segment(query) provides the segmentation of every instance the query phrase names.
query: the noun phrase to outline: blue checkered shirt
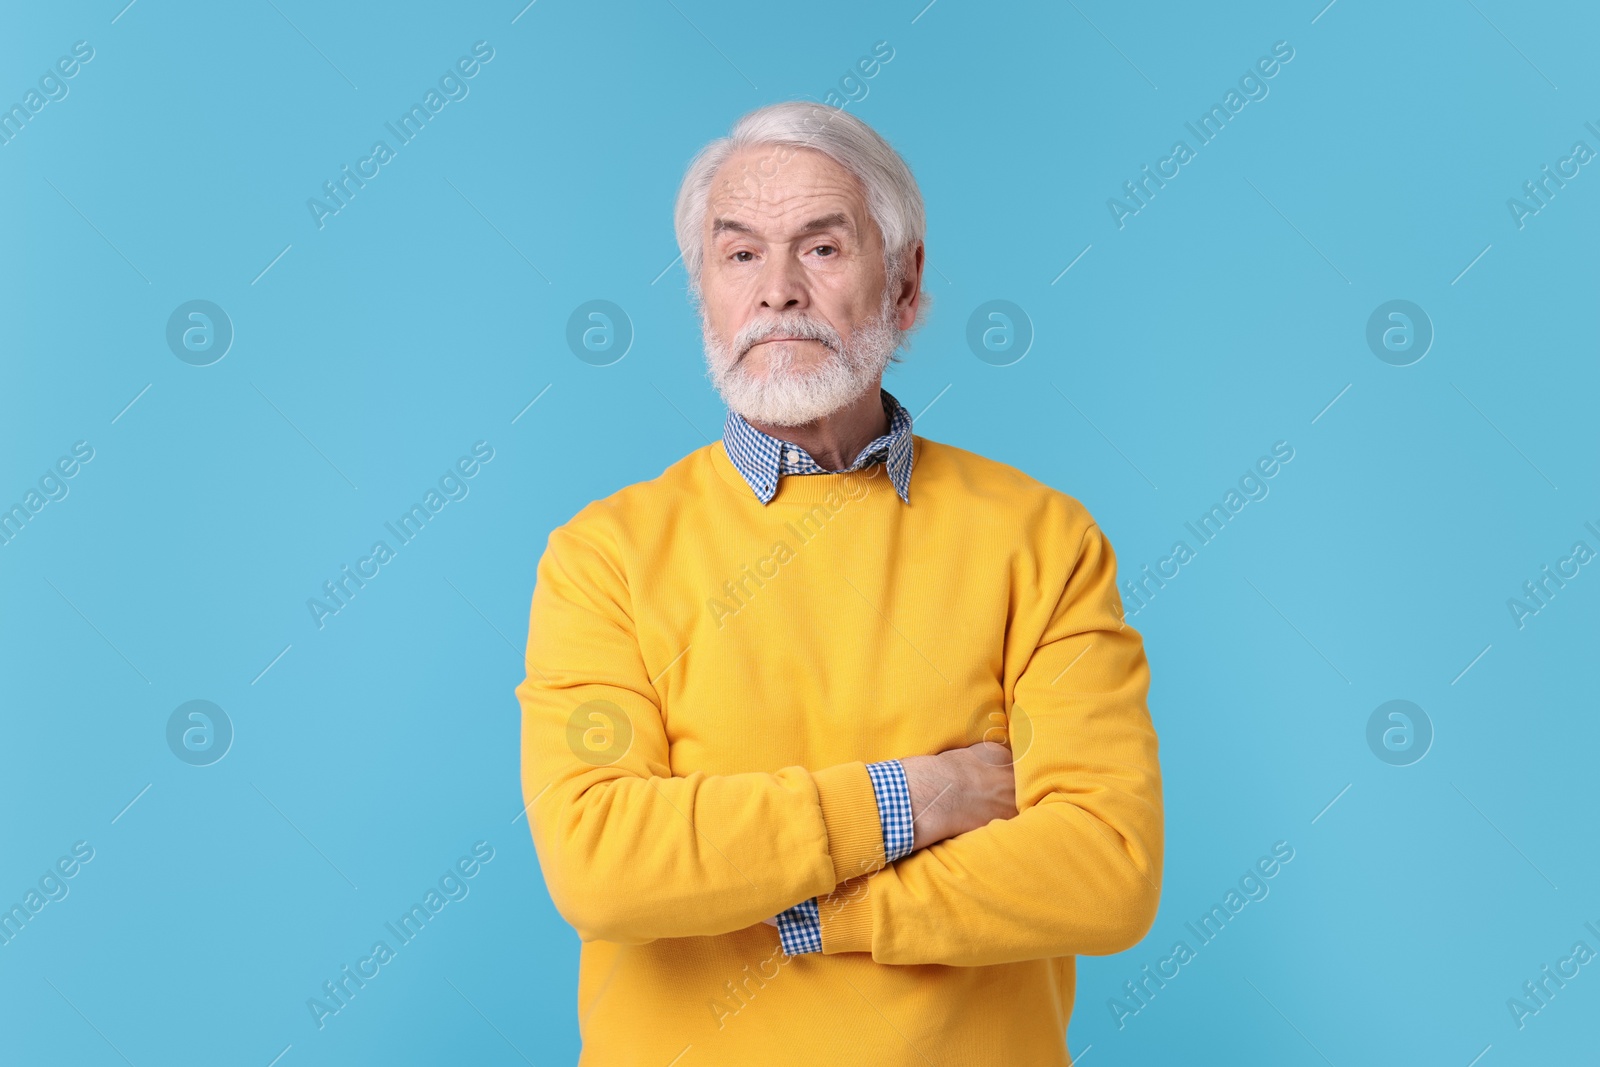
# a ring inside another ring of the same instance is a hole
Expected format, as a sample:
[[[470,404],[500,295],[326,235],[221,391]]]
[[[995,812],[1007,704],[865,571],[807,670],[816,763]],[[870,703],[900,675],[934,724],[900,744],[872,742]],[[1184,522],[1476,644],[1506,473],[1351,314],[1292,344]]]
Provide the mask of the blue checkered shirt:
[[[730,410],[725,422],[723,442],[729,458],[763,504],[770,502],[776,492],[780,475],[838,473],[858,470],[881,460],[900,498],[908,504],[913,452],[911,415],[892,395],[879,387],[884,409],[889,418],[889,431],[866,445],[851,465],[841,472],[828,472],[814,461],[805,449],[757,430],[738,414]]]
[[[723,442],[729,458],[762,503],[768,503],[776,493],[780,476],[830,473],[816,463],[805,449],[755,429],[741,416],[730,410],[725,424]],[[866,768],[876,797],[887,863],[897,860],[913,852],[914,833],[909,791],[902,765],[897,759],[868,764]],[[855,471],[875,462],[883,462],[900,499],[908,504],[913,448],[910,413],[889,393],[879,387],[884,408],[889,420],[889,431],[866,445],[846,471]],[[786,910],[776,917],[782,948],[787,955],[822,952],[821,921],[818,900],[813,897]]]

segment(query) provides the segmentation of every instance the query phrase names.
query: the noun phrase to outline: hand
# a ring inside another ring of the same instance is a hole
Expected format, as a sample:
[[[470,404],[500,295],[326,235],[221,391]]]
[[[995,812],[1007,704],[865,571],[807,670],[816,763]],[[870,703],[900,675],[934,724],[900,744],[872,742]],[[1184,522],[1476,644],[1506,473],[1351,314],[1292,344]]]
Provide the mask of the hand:
[[[962,748],[951,749],[932,756],[902,758],[913,814],[915,850],[987,825],[994,819],[1008,819],[1016,815],[1015,781],[1010,748],[997,742],[981,742]]]

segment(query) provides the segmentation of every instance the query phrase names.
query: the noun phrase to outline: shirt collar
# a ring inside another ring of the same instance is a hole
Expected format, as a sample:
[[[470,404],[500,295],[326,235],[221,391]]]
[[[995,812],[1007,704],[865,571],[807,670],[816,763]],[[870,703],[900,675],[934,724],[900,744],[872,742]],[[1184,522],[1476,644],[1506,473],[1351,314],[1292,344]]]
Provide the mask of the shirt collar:
[[[831,473],[816,463],[804,448],[757,430],[739,414],[730,410],[725,421],[723,443],[728,457],[762,503],[768,503],[776,493],[780,475]],[[909,504],[909,483],[913,461],[912,419],[910,413],[889,392],[879,387],[885,413],[889,416],[889,431],[867,444],[846,471],[855,471],[874,462],[882,461],[900,499]]]

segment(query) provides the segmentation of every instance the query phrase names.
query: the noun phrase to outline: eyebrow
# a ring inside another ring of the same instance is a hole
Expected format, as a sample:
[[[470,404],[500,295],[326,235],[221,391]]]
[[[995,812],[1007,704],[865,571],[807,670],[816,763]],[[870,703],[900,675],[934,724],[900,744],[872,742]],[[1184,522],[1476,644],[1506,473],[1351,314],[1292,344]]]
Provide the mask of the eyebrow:
[[[796,235],[801,237],[832,229],[840,229],[854,238],[856,231],[848,216],[842,212],[836,212],[813,219],[802,226]],[[753,237],[758,236],[750,226],[736,220],[719,217],[713,221],[712,232],[713,238],[724,232],[734,232]]]

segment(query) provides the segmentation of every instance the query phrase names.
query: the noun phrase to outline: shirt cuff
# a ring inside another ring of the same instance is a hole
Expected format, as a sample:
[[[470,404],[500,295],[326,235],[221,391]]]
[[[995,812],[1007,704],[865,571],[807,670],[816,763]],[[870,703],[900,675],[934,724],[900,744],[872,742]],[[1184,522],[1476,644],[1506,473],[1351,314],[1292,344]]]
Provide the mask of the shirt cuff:
[[[899,760],[890,760],[866,765],[877,802],[886,863],[891,863],[913,852],[914,831],[909,790],[903,767]]]
[[[806,953],[822,953],[822,936],[820,915],[817,900],[813,897],[779,913],[776,917],[781,945],[785,955],[791,956]]]

